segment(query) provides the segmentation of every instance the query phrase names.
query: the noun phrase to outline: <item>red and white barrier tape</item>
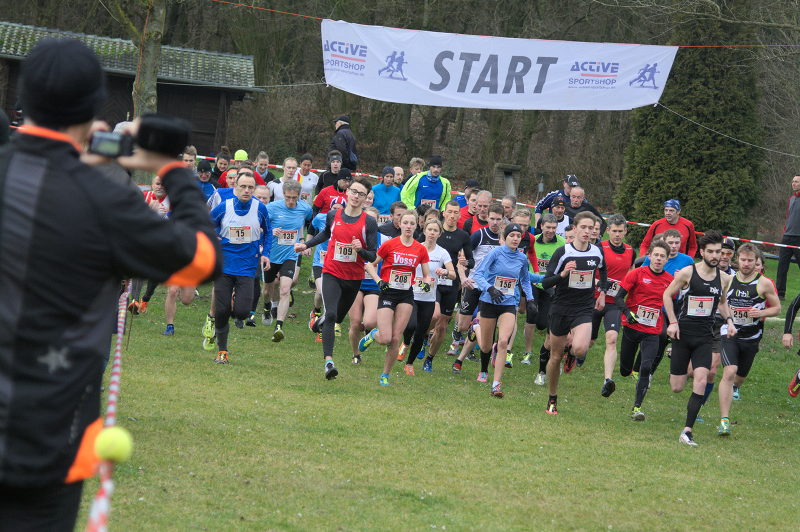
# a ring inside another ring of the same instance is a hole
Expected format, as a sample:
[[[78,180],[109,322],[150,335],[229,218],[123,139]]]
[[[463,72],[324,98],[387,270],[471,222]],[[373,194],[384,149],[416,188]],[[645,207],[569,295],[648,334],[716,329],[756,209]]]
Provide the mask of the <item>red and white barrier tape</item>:
[[[744,242],[748,242],[756,244],[768,245],[793,249],[800,249],[800,246],[789,245],[785,244],[744,238],[731,236],[725,236],[728,238],[738,241]],[[649,227],[653,224],[648,224],[637,222],[628,221],[627,223],[633,225],[641,227]],[[698,235],[703,235],[706,233],[697,231],[695,233]]]
[[[124,337],[128,295],[132,286],[129,280],[124,293],[120,296],[118,304],[118,314],[115,345],[104,423],[104,427],[111,427],[116,424],[117,408],[120,386],[122,341]],[[111,497],[114,491],[113,472],[113,464],[109,461],[102,461],[99,466],[100,486],[91,507],[85,530],[89,532],[106,532],[108,527],[108,520],[111,508]]]

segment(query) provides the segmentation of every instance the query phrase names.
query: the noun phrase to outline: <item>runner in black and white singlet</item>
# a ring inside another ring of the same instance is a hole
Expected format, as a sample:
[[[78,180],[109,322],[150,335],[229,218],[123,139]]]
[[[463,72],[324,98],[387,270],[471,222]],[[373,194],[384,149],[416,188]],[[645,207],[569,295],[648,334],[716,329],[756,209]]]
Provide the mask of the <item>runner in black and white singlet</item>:
[[[726,337],[727,325],[722,326],[721,360],[724,367],[719,389],[719,393],[721,421],[717,431],[722,437],[730,434],[729,413],[733,396],[734,386],[739,387],[748,375],[756,354],[762,337],[765,317],[776,316],[780,313],[781,306],[775,287],[770,280],[760,274],[755,267],[757,259],[762,256],[761,251],[752,243],[743,243],[737,253],[739,270],[734,276],[727,293],[727,300],[733,322],[738,331],[735,337],[731,338]]]
[[[731,276],[721,272],[717,267],[721,251],[723,238],[719,232],[710,230],[698,240],[702,261],[675,272],[674,279],[663,294],[663,303],[669,323],[666,333],[673,339],[670,369],[670,383],[673,393],[682,391],[688,379],[688,368],[690,361],[693,368],[693,392],[688,401],[686,422],[678,442],[693,446],[697,445],[693,438],[692,429],[702,404],[710,365],[713,335],[714,315],[718,307],[728,326],[726,332],[729,337],[737,333],[726,302],[726,293],[731,281]],[[679,308],[675,313],[673,298],[677,293],[687,288]]]
[[[555,291],[551,305],[549,326],[550,336],[550,358],[547,365],[547,378],[550,394],[546,410],[549,415],[557,415],[557,394],[561,360],[568,335],[572,331],[572,353],[579,359],[585,358],[590,342],[593,311],[603,309],[605,305],[605,295],[607,280],[602,251],[596,246],[589,243],[597,218],[593,213],[582,212],[575,215],[575,241],[556,250],[548,263],[547,276],[542,282],[544,290],[555,285]],[[600,297],[595,300],[595,273],[598,269]]]

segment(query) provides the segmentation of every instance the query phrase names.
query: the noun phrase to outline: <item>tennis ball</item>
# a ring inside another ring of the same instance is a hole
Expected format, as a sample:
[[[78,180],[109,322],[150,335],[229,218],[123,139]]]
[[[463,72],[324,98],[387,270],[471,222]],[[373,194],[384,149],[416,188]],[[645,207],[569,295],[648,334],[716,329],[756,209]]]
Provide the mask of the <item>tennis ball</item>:
[[[123,462],[128,460],[132,451],[132,438],[129,432],[122,427],[112,426],[103,429],[95,441],[95,450],[98,457],[102,460],[109,460],[115,462]]]

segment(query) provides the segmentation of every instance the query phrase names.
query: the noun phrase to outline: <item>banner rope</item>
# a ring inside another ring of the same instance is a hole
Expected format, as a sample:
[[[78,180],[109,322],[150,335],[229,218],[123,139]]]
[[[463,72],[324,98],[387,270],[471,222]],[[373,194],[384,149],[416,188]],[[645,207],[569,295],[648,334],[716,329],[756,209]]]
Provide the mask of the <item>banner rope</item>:
[[[120,296],[118,303],[118,312],[113,362],[109,384],[104,427],[111,427],[116,425],[118,400],[119,396],[121,375],[121,360],[122,344],[125,331],[128,299],[131,288],[131,281],[126,282],[126,288]],[[100,481],[100,485],[91,506],[86,526],[86,532],[108,532],[108,520],[111,508],[111,497],[114,491],[113,472],[113,463],[109,461],[102,461],[99,465],[98,470]]]

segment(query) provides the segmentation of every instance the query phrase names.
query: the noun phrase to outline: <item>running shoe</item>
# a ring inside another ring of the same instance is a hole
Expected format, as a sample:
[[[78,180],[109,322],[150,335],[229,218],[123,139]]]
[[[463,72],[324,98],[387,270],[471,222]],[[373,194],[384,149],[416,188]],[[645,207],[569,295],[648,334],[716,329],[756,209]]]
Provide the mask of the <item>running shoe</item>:
[[[168,324],[165,329],[165,330],[162,334],[162,335],[167,336],[173,336],[175,333],[174,325],[172,324]]]
[[[631,372],[630,376],[634,381],[638,380],[638,378],[639,372],[634,370],[634,371]]]
[[[728,418],[722,418],[718,427],[718,436],[730,436],[731,432],[731,424]]]
[[[800,371],[799,369],[789,384],[788,388],[788,392],[791,397],[797,397],[800,392]]]
[[[256,321],[255,312],[251,312],[249,317],[245,320],[245,325],[249,327],[256,327],[257,323]]]
[[[311,331],[314,332],[314,329],[315,323],[321,314],[312,309],[309,314],[309,322],[308,326]]]
[[[332,360],[328,360],[325,365],[325,379],[330,380],[335,379],[338,375],[338,371],[334,364]]]
[[[497,385],[492,386],[491,395],[494,397],[499,398],[503,398],[504,394],[501,389],[501,384],[497,384]]]
[[[410,364],[405,364],[404,367],[404,371],[406,375],[415,376],[414,366]]]
[[[740,399],[740,390],[738,386],[733,386],[732,399],[732,400],[737,401],[741,400]]]
[[[530,365],[531,363],[532,354],[529,352],[525,352],[524,356],[521,362],[521,363],[526,365]]]
[[[229,364],[228,351],[224,350],[220,350],[222,351],[219,351],[214,361],[215,363],[220,364]]]
[[[358,351],[362,353],[366,351],[375,341],[375,336],[379,330],[376,328],[374,328],[361,339],[358,344]]]
[[[145,301],[141,301],[139,307],[139,314],[145,314],[147,311],[147,307],[148,309],[149,302]]]
[[[484,371],[480,371],[482,372],[478,373],[478,377],[476,380],[479,382],[485,382],[488,380],[489,374]]]
[[[546,409],[546,413],[550,415],[558,415],[557,406],[557,404],[555,400],[549,400]]]
[[[539,372],[536,377],[535,376],[534,383],[535,385],[544,386],[546,382],[546,373],[542,372]]]
[[[380,378],[379,379],[379,385],[384,387],[389,386],[389,375],[387,374],[381,374]]]
[[[342,324],[336,323],[334,327],[334,333],[336,338],[341,337],[342,332],[341,325]]]
[[[631,414],[631,419],[635,421],[644,421],[645,419],[645,415],[643,411],[642,411],[640,407],[633,407]]]
[[[244,321],[240,319],[236,319],[234,322],[235,327],[241,329],[244,327]]]
[[[423,364],[423,371],[430,373],[432,372],[432,359],[426,357]]]
[[[277,325],[273,333],[272,338],[272,342],[277,343],[281,342],[284,338],[285,337],[284,332],[281,325]]]
[[[576,363],[577,367],[582,367],[585,362],[586,358],[586,356],[582,357],[576,357]]]
[[[203,341],[202,345],[204,350],[209,351],[213,351],[216,347],[216,336],[211,337],[213,338],[204,338]]]
[[[202,329],[202,335],[206,338],[211,338],[215,336],[215,319],[207,314],[205,322]]]
[[[478,358],[476,354],[477,351],[479,351],[479,347],[476,345],[469,353],[467,356],[467,360],[474,362],[478,360]]]
[[[401,344],[396,360],[399,361],[403,361],[405,358],[405,352],[407,348],[406,344]]]
[[[704,418],[698,415],[695,421],[698,423],[704,423]]]
[[[362,361],[361,355],[359,354],[354,354],[352,358],[352,361],[353,365],[360,365]]]
[[[418,354],[417,355],[417,359],[422,359],[424,358],[426,353],[426,349],[428,345],[428,337],[426,336],[423,342],[423,344]]]
[[[322,329],[323,325],[325,321],[325,316],[323,313],[322,315],[318,317],[315,321],[311,330],[316,333],[320,333]]]
[[[321,333],[317,333],[315,336],[315,342],[318,343],[322,343],[322,340]]]
[[[601,389],[601,395],[606,398],[613,394],[616,388],[615,383],[612,379],[606,379]]]
[[[570,373],[575,368],[576,362],[576,357],[571,354],[567,354],[565,358],[564,363],[563,369],[564,373]]]
[[[449,356],[457,356],[460,352],[462,344],[463,346],[463,341],[459,342],[453,342],[449,347],[446,353],[448,357]]]
[[[458,329],[456,325],[453,329],[451,334],[453,341],[454,344],[459,343],[463,343],[464,340],[463,335]]]
[[[514,355],[510,350],[507,354],[505,365],[506,368],[512,368],[513,366],[513,362],[512,362]]]
[[[137,315],[139,314],[140,304],[137,300],[133,299],[134,300],[131,300],[128,306],[128,311],[130,311],[132,315]]]
[[[685,430],[681,432],[679,439],[679,443],[684,444],[690,446],[697,446],[698,444],[694,441],[692,432]]]
[[[461,374],[462,370],[462,363],[457,360],[453,363],[452,368],[452,373],[457,374]]]
[[[273,320],[272,314],[270,309],[265,308],[263,311],[262,316],[262,324],[268,326],[272,324]]]

